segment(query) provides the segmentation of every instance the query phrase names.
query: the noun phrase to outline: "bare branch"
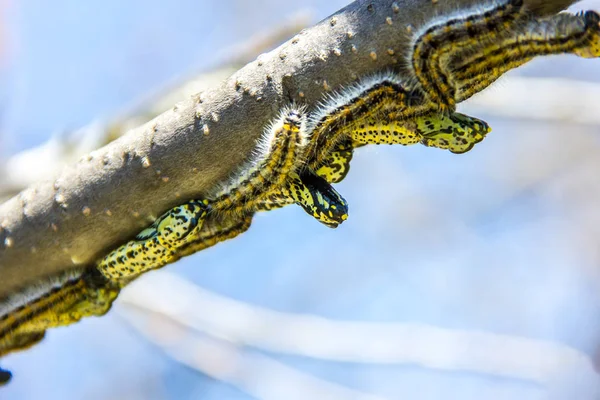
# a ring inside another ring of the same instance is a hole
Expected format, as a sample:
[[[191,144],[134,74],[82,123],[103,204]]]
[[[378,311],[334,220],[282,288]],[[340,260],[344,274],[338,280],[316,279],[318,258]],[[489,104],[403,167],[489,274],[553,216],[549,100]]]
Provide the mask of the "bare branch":
[[[90,264],[110,249],[129,238],[167,209],[192,198],[200,197],[225,180],[250,154],[263,128],[285,104],[295,100],[314,107],[327,91],[351,83],[359,77],[387,69],[406,75],[403,58],[408,52],[411,27],[417,28],[434,16],[449,12],[455,7],[481,4],[482,0],[433,1],[429,0],[358,0],[269,53],[263,55],[234,74],[218,87],[179,103],[170,110],[104,147],[85,156],[76,164],[67,168],[54,180],[35,184],[0,206],[0,298],[32,281],[77,266]],[[527,0],[528,5],[543,13],[554,13],[575,0]]]
[[[141,318],[140,313],[150,314],[169,325],[174,323],[192,330],[233,343],[280,353],[341,362],[413,365],[436,370],[470,372],[533,382],[552,392],[560,391],[566,393],[581,389],[586,393],[600,393],[600,378],[594,369],[591,359],[582,352],[562,344],[507,335],[443,328],[421,324],[336,321],[316,316],[283,313],[236,301],[205,290],[165,271],[135,282],[119,297],[117,309],[135,313],[129,321],[135,324],[135,318]]]
[[[375,400],[384,400],[384,398],[320,379],[286,365],[271,358],[257,354],[245,354],[243,347],[227,341],[201,335],[183,326],[179,322],[164,315],[157,315],[147,310],[136,310],[136,312],[128,312],[125,319],[142,336],[159,347],[173,359],[213,378],[234,386],[256,398],[263,399],[288,399]],[[146,329],[149,323],[157,328],[150,330]]]

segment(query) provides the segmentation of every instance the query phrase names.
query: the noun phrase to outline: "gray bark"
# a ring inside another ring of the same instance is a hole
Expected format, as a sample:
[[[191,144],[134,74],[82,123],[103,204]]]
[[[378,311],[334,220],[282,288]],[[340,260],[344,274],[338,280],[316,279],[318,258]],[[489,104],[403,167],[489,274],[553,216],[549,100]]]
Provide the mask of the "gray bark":
[[[89,265],[111,249],[130,238],[164,211],[190,199],[203,197],[232,174],[252,151],[265,125],[274,118],[281,107],[293,101],[314,107],[327,92],[352,83],[359,77],[388,69],[406,75],[404,59],[411,39],[409,26],[416,29],[431,17],[456,9],[457,5],[466,6],[485,3],[481,0],[358,0],[311,28],[301,32],[291,40],[247,65],[217,87],[178,104],[168,111],[104,147],[91,153],[61,173],[55,180],[34,184],[0,206],[0,298],[43,277],[83,265]],[[577,0],[525,0],[529,7],[539,14],[553,14]]]

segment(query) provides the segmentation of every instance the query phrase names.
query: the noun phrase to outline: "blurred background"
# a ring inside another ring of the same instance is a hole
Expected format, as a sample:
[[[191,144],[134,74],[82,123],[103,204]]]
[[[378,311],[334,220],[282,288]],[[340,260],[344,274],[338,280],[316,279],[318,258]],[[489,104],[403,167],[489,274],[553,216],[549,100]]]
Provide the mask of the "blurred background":
[[[87,319],[71,327],[51,330],[40,346],[4,358],[1,365],[15,373],[12,383],[0,390],[0,399],[533,399],[600,399],[600,179],[600,61],[564,56],[537,60],[511,73],[481,95],[460,106],[459,110],[488,121],[494,131],[472,151],[461,156],[422,147],[368,147],[357,150],[349,177],[336,187],[350,203],[350,219],[335,231],[325,228],[294,206],[256,216],[248,233],[145,276],[123,292],[107,317]],[[200,89],[214,85],[248,61],[347,4],[349,1],[197,0],[10,1],[0,0],[0,197],[6,197],[99,146]],[[583,0],[576,9],[600,9],[600,0]]]

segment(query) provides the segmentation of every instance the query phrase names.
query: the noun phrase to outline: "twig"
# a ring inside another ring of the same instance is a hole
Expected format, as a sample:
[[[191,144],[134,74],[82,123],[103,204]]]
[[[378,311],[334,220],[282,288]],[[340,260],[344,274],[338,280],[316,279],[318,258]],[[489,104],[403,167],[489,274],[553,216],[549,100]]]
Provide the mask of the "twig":
[[[130,310],[125,315],[127,323],[134,327],[140,335],[161,348],[164,352],[177,361],[213,378],[232,385],[256,398],[268,400],[320,399],[337,400],[384,400],[381,397],[365,393],[311,376],[270,358],[257,354],[245,354],[244,349],[230,342],[207,337],[191,331],[177,321],[162,315],[142,310]]]

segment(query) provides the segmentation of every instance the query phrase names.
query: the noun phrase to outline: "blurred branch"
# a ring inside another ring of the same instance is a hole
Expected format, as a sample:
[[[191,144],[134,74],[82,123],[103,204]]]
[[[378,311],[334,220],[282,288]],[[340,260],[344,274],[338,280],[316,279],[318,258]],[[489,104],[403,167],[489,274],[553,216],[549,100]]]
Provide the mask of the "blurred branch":
[[[126,312],[126,320],[142,336],[159,347],[175,360],[213,378],[234,386],[256,398],[268,400],[320,399],[337,400],[384,400],[380,397],[364,393],[308,375],[268,357],[257,354],[245,354],[244,349],[230,342],[199,335],[183,326],[175,319],[143,310],[135,310],[138,312]]]
[[[480,332],[445,329],[419,324],[374,323],[335,321],[311,315],[296,315],[274,311],[232,300],[202,289],[174,275],[162,271],[134,282],[118,299],[119,309],[142,310],[163,316],[183,326],[229,342],[281,353],[310,357],[332,361],[389,364],[409,364],[438,370],[474,372],[530,381],[548,387],[566,386],[577,387],[584,381],[600,394],[600,378],[593,368],[591,359],[581,352],[563,345],[537,340]]]
[[[409,27],[418,27],[433,16],[453,11],[457,6],[478,4],[482,0],[458,0],[451,2],[424,0],[358,0],[269,53],[264,54],[234,74],[219,86],[177,104],[173,108],[104,147],[85,156],[76,164],[66,168],[53,180],[34,184],[0,206],[0,298],[14,290],[42,278],[76,266],[92,264],[101,255],[132,236],[166,210],[189,199],[201,197],[230,176],[251,153],[263,129],[282,107],[293,100],[315,106],[327,91],[351,83],[358,77],[386,69],[395,69],[401,77],[407,73],[400,67],[410,42]],[[545,13],[553,13],[575,2],[571,0],[527,0],[528,6]]]

